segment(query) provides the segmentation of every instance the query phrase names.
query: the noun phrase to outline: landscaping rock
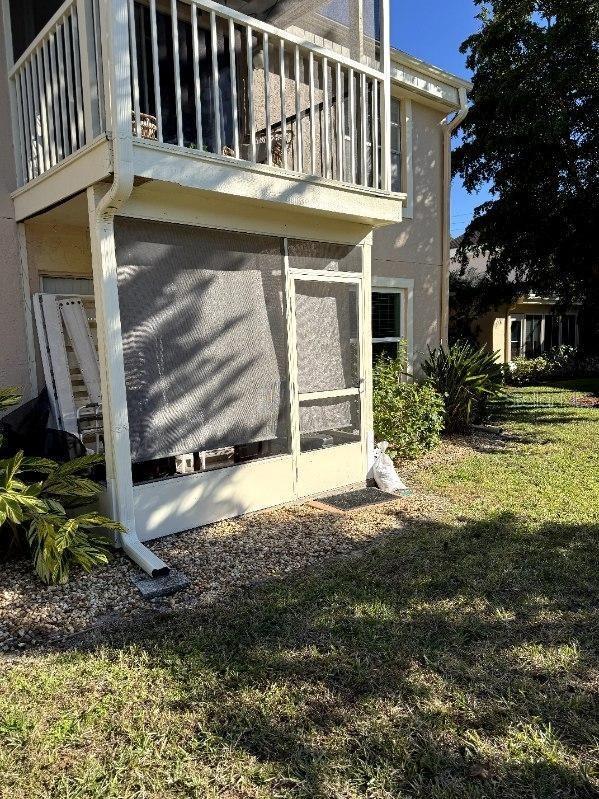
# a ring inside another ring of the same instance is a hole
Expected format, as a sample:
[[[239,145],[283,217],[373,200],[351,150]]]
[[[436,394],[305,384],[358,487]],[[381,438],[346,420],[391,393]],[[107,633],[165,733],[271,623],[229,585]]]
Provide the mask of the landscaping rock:
[[[170,536],[150,543],[151,549],[171,567],[174,580],[163,582],[142,575],[138,567],[118,551],[108,566],[96,569],[89,573],[75,572],[67,585],[45,586],[37,579],[28,560],[23,558],[3,564],[2,587],[0,591],[0,652],[23,652],[32,647],[64,641],[93,630],[96,637],[103,630],[137,620],[141,625],[146,617],[207,606],[222,600],[230,593],[241,590],[340,558],[352,558],[386,535],[399,533],[406,519],[433,516],[444,511],[445,500],[416,491],[413,496],[341,515],[305,505],[295,505],[256,513]]]

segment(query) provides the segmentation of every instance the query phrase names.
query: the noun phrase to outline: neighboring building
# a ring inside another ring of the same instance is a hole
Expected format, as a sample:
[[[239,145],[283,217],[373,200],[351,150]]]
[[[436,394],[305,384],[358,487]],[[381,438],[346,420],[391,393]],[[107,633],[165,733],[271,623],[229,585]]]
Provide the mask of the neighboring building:
[[[520,298],[512,304],[505,304],[490,310],[475,320],[472,325],[472,332],[490,351],[497,352],[499,362],[506,363],[520,357],[533,358],[561,345],[577,347],[579,342],[578,313],[576,309],[566,312],[560,309],[556,298],[543,298],[531,294]],[[465,274],[471,280],[480,279],[485,273],[487,260],[484,255],[471,258]],[[451,255],[453,259],[461,239],[452,239]],[[454,261],[451,270],[460,271],[460,265]]]
[[[204,0],[168,3],[161,0],[2,0],[8,80],[0,79],[3,149],[1,172],[3,290],[0,300],[0,383],[21,385],[30,398],[46,383],[57,424],[106,452],[108,510],[127,527],[123,548],[150,573],[165,567],[139,541],[363,481],[373,460],[371,352],[394,352],[400,337],[407,338],[412,367],[421,351],[446,339],[449,245],[450,133],[465,112],[467,83],[388,47],[389,1],[301,2],[297,0],[234,0],[227,6]]]

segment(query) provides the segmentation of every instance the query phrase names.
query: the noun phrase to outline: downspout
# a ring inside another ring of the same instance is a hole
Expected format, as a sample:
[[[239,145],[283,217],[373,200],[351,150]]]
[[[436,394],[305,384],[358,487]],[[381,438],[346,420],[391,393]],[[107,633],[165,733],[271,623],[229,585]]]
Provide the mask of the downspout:
[[[443,154],[444,164],[443,171],[442,250],[440,313],[440,345],[448,344],[449,305],[449,282],[451,239],[451,220],[450,216],[451,208],[451,139],[453,133],[466,117],[468,113],[467,94],[465,86],[458,89],[459,94],[460,108],[453,117],[447,117],[442,121],[443,141]]]
[[[103,334],[103,352],[105,384],[103,388],[103,401],[108,427],[110,477],[107,471],[114,514],[126,530],[119,537],[124,552],[148,574],[154,577],[168,575],[170,568],[141,542],[136,532],[130,459],[130,448],[128,419],[114,240],[114,217],[132,194],[134,178],[131,115],[129,37],[129,14],[127,0],[110,0],[103,8],[102,25],[107,34],[102,40],[106,51],[106,64],[110,65],[106,91],[112,125],[113,182],[109,190],[96,202],[93,188],[88,189],[88,207],[99,264],[101,287],[100,293]]]

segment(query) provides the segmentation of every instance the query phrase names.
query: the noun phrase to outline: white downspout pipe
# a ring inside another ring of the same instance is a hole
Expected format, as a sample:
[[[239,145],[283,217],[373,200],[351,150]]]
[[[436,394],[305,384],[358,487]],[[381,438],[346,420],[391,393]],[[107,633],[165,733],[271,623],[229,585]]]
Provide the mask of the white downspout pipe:
[[[443,153],[444,165],[443,169],[442,252],[440,314],[440,345],[447,345],[448,341],[449,311],[449,282],[451,239],[451,139],[453,133],[466,117],[468,113],[467,92],[465,87],[459,87],[460,108],[454,116],[445,118],[442,123],[443,139]]]
[[[103,37],[108,77],[107,96],[112,129],[113,184],[98,201],[93,186],[87,192],[97,317],[101,370],[107,477],[107,485],[112,514],[126,529],[119,539],[124,552],[148,574],[155,577],[169,574],[169,567],[142,544],[136,532],[125,377],[114,236],[114,217],[132,194],[134,174],[131,111],[128,0],[109,0],[103,7],[102,28],[107,34]]]

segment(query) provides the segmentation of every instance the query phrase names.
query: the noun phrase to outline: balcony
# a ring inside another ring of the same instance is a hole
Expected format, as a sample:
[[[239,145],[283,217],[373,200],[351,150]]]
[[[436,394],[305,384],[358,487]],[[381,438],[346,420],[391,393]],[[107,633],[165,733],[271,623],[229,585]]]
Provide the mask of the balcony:
[[[111,138],[130,138],[134,173],[138,177],[250,199],[299,205],[322,212],[354,214],[355,218],[377,225],[401,219],[401,195],[391,195],[386,143],[389,124],[389,77],[374,23],[356,46],[350,26],[315,12],[305,13],[290,1],[277,13],[259,14],[285,23],[285,29],[208,0],[135,1],[65,0],[9,68],[19,189],[15,203],[27,190],[69,166],[61,181],[45,182],[48,205],[63,198],[51,195],[94,183],[113,172]],[[119,115],[109,86],[126,74],[119,101],[127,104]],[[122,20],[107,20],[110,5],[122,11]],[[118,22],[127,28],[125,38],[110,34]],[[35,204],[23,200],[22,214],[30,213]],[[126,129],[117,131],[117,119],[125,119]],[[259,7],[256,2],[236,4]]]

